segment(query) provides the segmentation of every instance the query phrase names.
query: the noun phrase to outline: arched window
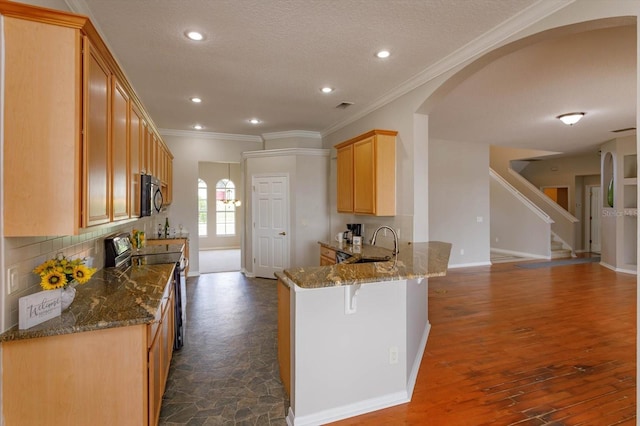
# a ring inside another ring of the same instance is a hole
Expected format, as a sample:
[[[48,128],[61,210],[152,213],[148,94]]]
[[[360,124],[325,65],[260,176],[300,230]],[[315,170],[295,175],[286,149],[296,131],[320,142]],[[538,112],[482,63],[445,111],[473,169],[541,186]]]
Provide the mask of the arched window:
[[[216,187],[216,235],[236,235],[236,222],[236,212],[235,185],[231,180],[225,178],[217,182]]]
[[[207,184],[202,179],[198,179],[198,236],[207,236],[207,216],[208,212],[207,189]]]

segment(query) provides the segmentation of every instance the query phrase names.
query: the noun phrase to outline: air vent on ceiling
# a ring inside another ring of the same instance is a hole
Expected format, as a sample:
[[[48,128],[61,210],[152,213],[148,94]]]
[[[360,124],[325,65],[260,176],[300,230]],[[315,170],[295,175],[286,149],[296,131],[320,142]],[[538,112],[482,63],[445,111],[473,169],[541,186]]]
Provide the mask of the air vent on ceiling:
[[[634,131],[637,129],[634,127],[631,127],[627,128],[620,129],[614,130],[611,131],[614,133],[619,133],[629,131]]]
[[[342,102],[335,107],[338,109],[345,109],[354,104],[353,103],[353,102],[344,101]]]

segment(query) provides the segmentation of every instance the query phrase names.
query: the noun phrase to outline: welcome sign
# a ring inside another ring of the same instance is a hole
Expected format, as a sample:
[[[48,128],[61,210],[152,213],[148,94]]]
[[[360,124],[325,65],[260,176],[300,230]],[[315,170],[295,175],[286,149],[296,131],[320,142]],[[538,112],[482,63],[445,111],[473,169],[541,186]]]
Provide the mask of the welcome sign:
[[[19,329],[27,329],[43,322],[61,315],[61,289],[43,291],[19,298]]]

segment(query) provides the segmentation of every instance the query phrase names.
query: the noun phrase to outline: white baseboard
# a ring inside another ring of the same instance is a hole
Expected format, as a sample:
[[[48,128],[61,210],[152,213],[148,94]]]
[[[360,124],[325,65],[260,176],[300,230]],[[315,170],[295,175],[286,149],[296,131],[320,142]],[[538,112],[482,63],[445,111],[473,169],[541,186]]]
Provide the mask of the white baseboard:
[[[286,421],[289,426],[320,425],[368,413],[401,404],[409,402],[411,399],[426,346],[431,327],[431,323],[427,323],[423,332],[422,338],[407,381],[407,387],[405,391],[401,391],[339,407],[323,411],[306,416],[296,417],[290,406]]]
[[[448,267],[450,269],[479,266],[491,266],[491,262],[475,262],[475,263],[455,264],[449,264]]]
[[[252,272],[247,271],[245,268],[241,268],[241,273],[247,277],[250,278],[254,278],[255,276],[256,275]]]
[[[289,426],[317,426],[360,415],[402,404],[409,402],[410,398],[406,391],[401,391],[394,393],[385,395],[381,397],[373,398],[344,406],[322,411],[309,415],[296,417],[290,406],[286,421]]]
[[[622,268],[618,268],[605,262],[600,261],[600,265],[615,272],[624,273],[633,275],[637,275],[637,270],[628,269]]]
[[[490,251],[493,252],[502,254],[528,258],[541,259],[550,260],[551,258],[550,256],[546,256],[537,254],[516,251],[503,249],[491,248]]]

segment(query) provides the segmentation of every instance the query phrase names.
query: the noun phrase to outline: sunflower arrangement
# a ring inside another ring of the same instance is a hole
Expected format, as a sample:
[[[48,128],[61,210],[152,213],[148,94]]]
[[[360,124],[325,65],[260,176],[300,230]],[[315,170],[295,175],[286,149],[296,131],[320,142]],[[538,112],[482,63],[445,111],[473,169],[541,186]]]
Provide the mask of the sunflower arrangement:
[[[85,259],[80,258],[71,260],[66,258],[63,254],[59,254],[54,258],[46,261],[34,269],[33,272],[39,275],[41,279],[40,285],[45,290],[50,290],[58,288],[62,288],[66,286],[74,280],[81,284],[86,283],[96,271],[96,269],[85,266]]]

